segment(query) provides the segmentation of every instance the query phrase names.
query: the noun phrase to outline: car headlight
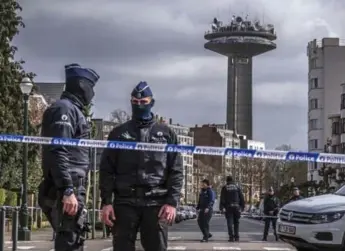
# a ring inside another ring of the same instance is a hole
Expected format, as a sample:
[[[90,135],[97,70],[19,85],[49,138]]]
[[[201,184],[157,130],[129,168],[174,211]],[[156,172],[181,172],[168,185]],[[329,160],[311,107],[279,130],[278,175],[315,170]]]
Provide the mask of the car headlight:
[[[310,222],[315,224],[328,223],[336,221],[340,219],[344,216],[345,212],[345,211],[340,211],[342,212],[334,212],[326,213],[316,214],[311,218]]]

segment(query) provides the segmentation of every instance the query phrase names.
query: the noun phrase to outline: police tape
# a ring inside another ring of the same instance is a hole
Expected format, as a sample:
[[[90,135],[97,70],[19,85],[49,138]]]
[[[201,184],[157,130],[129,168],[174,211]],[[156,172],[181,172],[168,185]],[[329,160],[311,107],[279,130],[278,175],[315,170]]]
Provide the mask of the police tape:
[[[253,158],[271,160],[296,161],[300,161],[324,163],[345,164],[345,154],[318,153],[297,151],[260,150],[231,148],[204,146],[178,145],[135,142],[116,141],[96,140],[79,139],[59,138],[41,137],[17,135],[12,135],[0,134],[0,142],[5,142],[24,143],[44,145],[56,145],[78,147],[105,148],[112,149],[134,150],[143,151],[168,152],[174,152],[189,155],[205,155],[220,156],[240,158]]]

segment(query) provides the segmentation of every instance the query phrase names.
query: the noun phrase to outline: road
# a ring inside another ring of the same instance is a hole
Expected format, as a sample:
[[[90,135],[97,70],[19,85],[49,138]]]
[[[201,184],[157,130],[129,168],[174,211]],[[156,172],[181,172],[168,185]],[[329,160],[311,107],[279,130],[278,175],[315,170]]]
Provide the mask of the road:
[[[201,235],[196,220],[189,220],[175,225],[170,228],[169,237],[169,250],[227,250],[250,251],[256,250],[259,251],[263,250],[272,251],[294,251],[295,249],[289,245],[281,242],[276,242],[273,235],[269,235],[268,242],[261,242],[262,236],[263,224],[255,220],[245,218],[241,219],[240,232],[240,242],[236,243],[229,243],[228,240],[226,226],[223,216],[214,216],[211,221],[211,231],[213,236],[208,243],[200,243]],[[53,251],[53,244],[50,240],[51,236],[51,231],[41,231],[32,233],[32,241],[28,242],[18,242],[18,250],[51,251]],[[111,244],[111,239],[105,239],[97,238],[96,240],[87,240],[85,251],[112,251]],[[5,250],[11,250],[12,244],[11,240],[5,243]],[[140,245],[140,241],[138,241],[137,250],[143,250]]]

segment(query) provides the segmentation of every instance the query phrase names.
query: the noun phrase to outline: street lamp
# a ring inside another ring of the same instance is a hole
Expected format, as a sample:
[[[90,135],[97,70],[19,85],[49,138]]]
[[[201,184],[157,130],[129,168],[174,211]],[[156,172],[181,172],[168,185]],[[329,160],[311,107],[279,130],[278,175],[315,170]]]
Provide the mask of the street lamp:
[[[27,164],[28,160],[28,146],[25,142],[23,145],[23,156],[22,179],[21,201],[20,214],[20,227],[18,233],[18,240],[23,241],[29,241],[31,238],[31,233],[28,227],[28,215],[29,215],[27,202],[28,194],[28,185],[27,181],[28,177],[28,168]],[[28,134],[28,106],[29,96],[32,90],[33,86],[31,79],[25,76],[20,83],[20,88],[22,92],[23,96],[24,104],[24,129],[23,133],[26,137]]]

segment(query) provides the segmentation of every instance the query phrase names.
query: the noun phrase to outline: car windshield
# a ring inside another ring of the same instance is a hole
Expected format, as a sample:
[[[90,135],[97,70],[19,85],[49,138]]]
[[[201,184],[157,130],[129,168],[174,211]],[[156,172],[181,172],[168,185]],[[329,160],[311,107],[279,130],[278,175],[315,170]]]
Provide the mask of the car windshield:
[[[342,196],[345,196],[345,185],[343,186],[334,193],[334,194]]]

